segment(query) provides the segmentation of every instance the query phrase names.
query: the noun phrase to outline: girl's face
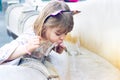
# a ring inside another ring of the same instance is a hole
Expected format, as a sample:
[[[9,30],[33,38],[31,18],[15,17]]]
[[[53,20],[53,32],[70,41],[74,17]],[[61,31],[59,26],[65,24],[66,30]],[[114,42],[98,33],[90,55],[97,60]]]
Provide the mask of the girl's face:
[[[45,35],[47,40],[51,41],[52,43],[57,42],[58,44],[62,43],[65,38],[67,34],[68,33],[64,33],[60,31],[62,30],[59,28],[55,28],[57,27],[53,28],[47,28],[46,31]]]

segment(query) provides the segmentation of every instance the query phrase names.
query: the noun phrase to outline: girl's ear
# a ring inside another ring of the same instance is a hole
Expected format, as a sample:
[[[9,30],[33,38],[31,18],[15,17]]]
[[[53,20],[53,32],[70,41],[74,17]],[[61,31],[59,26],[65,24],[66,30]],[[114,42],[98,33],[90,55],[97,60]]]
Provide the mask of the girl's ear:
[[[45,27],[43,27],[41,33],[41,37],[46,38],[46,36],[45,36],[47,28]]]
[[[73,10],[72,13],[74,15],[80,13],[81,13],[81,11],[75,10]]]

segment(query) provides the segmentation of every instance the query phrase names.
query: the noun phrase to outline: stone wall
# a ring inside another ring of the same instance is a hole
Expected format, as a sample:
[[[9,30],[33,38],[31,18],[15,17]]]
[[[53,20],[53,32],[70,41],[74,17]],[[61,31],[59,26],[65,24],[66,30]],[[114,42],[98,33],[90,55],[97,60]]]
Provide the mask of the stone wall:
[[[79,42],[80,40],[80,45],[97,54],[101,56],[110,62],[115,66],[120,69],[120,48],[119,50],[120,44],[120,35],[119,37],[120,31],[120,12],[120,1],[118,0],[88,0],[83,2],[78,6],[79,8],[80,11],[81,9],[81,13],[74,16],[75,20],[75,24],[74,29],[69,37],[71,37],[71,39],[68,39],[72,41],[73,39],[73,42],[78,39]]]

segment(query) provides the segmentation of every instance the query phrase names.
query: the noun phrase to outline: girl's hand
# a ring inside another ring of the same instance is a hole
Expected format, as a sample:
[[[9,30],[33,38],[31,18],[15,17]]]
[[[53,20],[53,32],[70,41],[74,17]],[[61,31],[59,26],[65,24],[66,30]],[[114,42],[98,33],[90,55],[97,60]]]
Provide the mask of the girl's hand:
[[[26,45],[25,43],[26,50],[31,53],[32,52],[37,48],[40,47],[41,39],[41,37],[39,36],[34,36],[36,37],[31,37],[30,41],[29,39]]]
[[[63,43],[58,44],[57,46],[55,46],[53,50],[59,53],[60,55],[63,51],[63,50],[67,49],[66,48]]]

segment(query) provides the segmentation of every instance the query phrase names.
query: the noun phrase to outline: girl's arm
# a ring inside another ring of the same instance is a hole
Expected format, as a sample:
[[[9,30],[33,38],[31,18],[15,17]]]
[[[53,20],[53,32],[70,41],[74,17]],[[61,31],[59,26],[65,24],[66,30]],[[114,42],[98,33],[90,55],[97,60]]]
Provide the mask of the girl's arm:
[[[27,39],[25,44],[21,45],[18,46],[8,59],[9,60],[15,59],[26,54],[32,55],[31,54],[34,50],[40,46],[40,37],[39,36],[35,36],[33,37],[29,37],[29,39]]]
[[[12,60],[20,57],[26,54],[28,54],[28,50],[27,52],[26,47],[25,45],[19,45],[8,58],[7,60]],[[30,53],[30,52],[29,51],[29,53]]]
[[[35,35],[31,33],[29,34],[24,34],[20,36],[15,40],[11,41],[11,42],[6,44],[0,48],[0,64],[1,64],[6,61],[8,60],[12,60],[24,55],[30,53],[31,52],[39,46],[39,41],[38,37],[34,39],[31,38],[31,35],[33,37],[34,36],[35,38]],[[30,40],[31,39],[33,40]]]
[[[19,43],[15,40],[13,40],[13,41],[7,44],[6,44],[0,48],[0,64],[7,60],[10,56],[15,50],[19,45]]]

